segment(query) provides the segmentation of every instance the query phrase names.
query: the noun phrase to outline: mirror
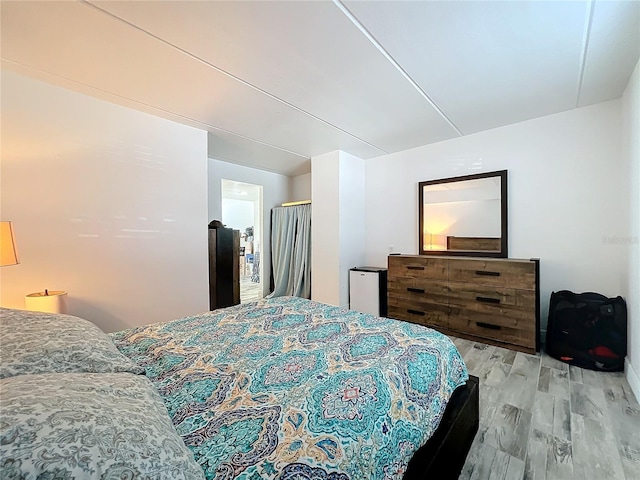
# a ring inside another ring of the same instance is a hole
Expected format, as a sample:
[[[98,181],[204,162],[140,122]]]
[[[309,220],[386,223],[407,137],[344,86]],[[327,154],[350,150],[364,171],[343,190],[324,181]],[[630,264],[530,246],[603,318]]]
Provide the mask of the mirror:
[[[507,226],[507,170],[421,182],[419,184],[419,255],[453,255],[499,257],[508,257]]]

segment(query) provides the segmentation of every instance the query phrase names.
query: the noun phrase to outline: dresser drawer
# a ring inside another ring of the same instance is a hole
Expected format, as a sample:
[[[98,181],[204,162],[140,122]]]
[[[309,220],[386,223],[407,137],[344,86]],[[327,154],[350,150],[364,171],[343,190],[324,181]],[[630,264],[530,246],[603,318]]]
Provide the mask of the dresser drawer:
[[[442,309],[437,306],[431,305],[409,305],[403,302],[394,301],[398,299],[389,298],[388,313],[389,317],[408,321],[433,328],[447,328],[448,322],[448,313],[446,309]]]
[[[485,259],[460,260],[451,261],[449,265],[448,275],[449,281],[456,282],[473,283],[477,285],[481,285],[502,286],[517,289],[535,290],[536,267],[534,262]]]
[[[445,281],[448,279],[448,263],[446,259],[422,256],[388,256],[388,278],[404,278],[442,280]]]
[[[526,320],[514,318],[506,316],[486,315],[480,314],[462,309],[452,308],[448,326],[450,330],[510,344],[513,344],[535,349],[535,319]]]
[[[464,283],[455,283],[453,282],[449,284],[449,305],[462,307],[470,311],[518,316],[522,318],[529,318],[531,313],[535,311],[536,295],[534,290],[522,290],[511,288],[507,288],[500,286],[492,286]]]
[[[448,304],[449,290],[446,281],[407,277],[401,278],[394,277],[388,280],[388,293],[396,296],[405,298],[409,300],[426,300],[446,305]]]
[[[535,315],[533,312],[504,310],[501,312],[493,312],[489,311],[481,312],[453,305],[449,307],[450,319],[450,324],[461,323],[465,323],[469,318],[485,325],[490,325],[494,327],[504,327],[526,331],[535,332]]]

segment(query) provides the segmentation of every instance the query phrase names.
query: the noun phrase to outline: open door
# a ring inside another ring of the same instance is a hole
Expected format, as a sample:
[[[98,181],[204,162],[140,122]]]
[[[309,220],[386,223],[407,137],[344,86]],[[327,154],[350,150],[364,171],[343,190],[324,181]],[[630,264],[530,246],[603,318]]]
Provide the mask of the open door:
[[[222,179],[222,221],[226,227],[240,231],[239,257],[240,299],[242,304],[263,298],[263,276],[262,272],[263,240],[263,221],[262,214],[263,186],[226,179]]]

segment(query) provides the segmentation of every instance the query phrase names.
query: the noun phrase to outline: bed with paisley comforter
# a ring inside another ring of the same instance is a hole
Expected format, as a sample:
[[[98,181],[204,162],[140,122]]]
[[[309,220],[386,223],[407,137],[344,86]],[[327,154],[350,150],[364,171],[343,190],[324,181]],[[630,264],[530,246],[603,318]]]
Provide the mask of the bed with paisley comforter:
[[[143,367],[166,407],[176,429],[208,479],[347,480],[421,478],[427,471],[457,477],[477,427],[477,387],[473,398],[469,399],[469,375],[457,349],[448,338],[433,330],[413,324],[345,310],[299,298],[279,297],[217,310],[169,322],[125,330],[111,335],[118,349],[135,364]]]
[[[457,350],[447,337],[424,327],[341,309],[296,298],[274,298],[107,335],[89,320],[73,316],[0,308],[0,479],[40,480],[44,478],[98,480],[134,479],[169,480],[239,479],[246,480],[340,480],[457,478],[478,427],[478,386],[476,377],[469,377]]]

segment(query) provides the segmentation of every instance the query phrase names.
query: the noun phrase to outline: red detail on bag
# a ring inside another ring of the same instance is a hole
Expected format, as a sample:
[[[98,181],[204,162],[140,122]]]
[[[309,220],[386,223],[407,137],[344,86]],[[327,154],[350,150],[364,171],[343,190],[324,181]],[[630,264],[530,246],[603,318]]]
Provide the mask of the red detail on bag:
[[[562,356],[561,355],[560,360],[565,361],[569,361],[573,360],[573,357]]]
[[[596,355],[600,357],[611,358],[617,359],[621,357],[607,347],[605,346],[597,346],[594,348],[589,350],[590,355]]]

